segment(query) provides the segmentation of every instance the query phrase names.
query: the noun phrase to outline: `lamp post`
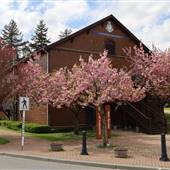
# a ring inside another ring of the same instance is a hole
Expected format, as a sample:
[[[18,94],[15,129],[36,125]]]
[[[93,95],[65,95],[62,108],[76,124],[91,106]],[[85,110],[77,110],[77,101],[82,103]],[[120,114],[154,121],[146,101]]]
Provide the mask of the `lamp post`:
[[[169,161],[168,154],[167,156],[166,142],[166,138],[165,133],[161,133],[161,154],[160,161]]]
[[[86,140],[87,132],[85,131],[83,131],[82,145],[82,147],[81,155],[88,155],[87,149],[87,145]]]

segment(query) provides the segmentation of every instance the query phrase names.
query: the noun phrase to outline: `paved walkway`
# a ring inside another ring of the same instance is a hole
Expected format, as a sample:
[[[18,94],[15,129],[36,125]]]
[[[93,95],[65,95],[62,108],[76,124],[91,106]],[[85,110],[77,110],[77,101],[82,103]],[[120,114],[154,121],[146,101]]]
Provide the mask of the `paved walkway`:
[[[64,145],[64,152],[53,152],[49,151],[49,146],[51,142],[44,140],[36,138],[26,137],[24,151],[21,151],[20,146],[20,134],[16,132],[12,131],[0,130],[0,136],[8,138],[11,142],[5,145],[0,145],[0,152],[8,152],[17,154],[21,154],[37,156],[41,156],[49,158],[63,159],[70,160],[89,161],[102,163],[106,163],[134,165],[140,166],[155,167],[170,168],[170,162],[163,162],[159,161],[160,153],[160,135],[146,135],[146,134],[123,131],[115,131],[115,133],[120,135],[117,137],[113,137],[111,140],[112,145],[127,147],[129,151],[129,158],[124,159],[120,158],[115,158],[114,155],[113,148],[108,148],[104,149],[95,147],[101,142],[95,139],[89,139],[87,143],[88,143],[88,148],[89,156],[84,156],[80,155],[81,147],[81,141],[67,142],[65,141],[61,143]],[[167,135],[168,156],[170,156],[170,135]],[[57,142],[60,143],[62,142]]]

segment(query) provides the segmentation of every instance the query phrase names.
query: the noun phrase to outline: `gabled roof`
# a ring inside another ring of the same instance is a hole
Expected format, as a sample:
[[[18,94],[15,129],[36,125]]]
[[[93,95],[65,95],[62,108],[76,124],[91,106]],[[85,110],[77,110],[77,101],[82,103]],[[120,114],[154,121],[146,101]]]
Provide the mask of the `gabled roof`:
[[[105,22],[105,21],[110,20],[114,21],[121,29],[122,27],[122,31],[123,30],[138,44],[139,44],[142,42],[131,32],[119,21],[112,15],[110,15],[106,17],[86,27],[66,37],[51,44],[45,47],[44,49],[48,51],[49,50],[58,45],[64,42],[81,34],[82,33],[91,29],[97,25],[98,25]],[[146,47],[143,43],[143,46],[146,52],[149,52],[150,51],[147,46]],[[42,49],[38,50],[41,51],[41,50]]]
[[[32,57],[34,53],[39,52],[45,52],[50,50],[54,47],[56,47],[56,46],[61,44],[66,41],[79,35],[82,33],[91,29],[97,25],[101,24],[102,23],[103,23],[108,20],[112,20],[114,22],[132,38],[136,43],[136,44],[140,44],[142,42],[131,32],[119,21],[112,15],[110,15],[106,17],[86,27],[66,37],[51,44],[37,51],[36,51],[32,54],[31,54],[28,56],[22,59],[15,64],[15,66],[19,64],[20,63],[27,61],[30,57]],[[149,53],[150,51],[148,47],[142,43],[143,46],[145,51]]]

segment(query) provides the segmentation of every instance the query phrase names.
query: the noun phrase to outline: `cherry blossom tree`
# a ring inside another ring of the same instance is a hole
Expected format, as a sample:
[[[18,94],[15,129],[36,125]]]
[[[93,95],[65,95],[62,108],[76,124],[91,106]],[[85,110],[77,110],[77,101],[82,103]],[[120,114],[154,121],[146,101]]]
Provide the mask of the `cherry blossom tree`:
[[[10,74],[13,70],[13,65],[14,59],[16,55],[16,53],[15,49],[11,47],[7,44],[0,38],[0,105],[1,111],[3,111],[8,118],[10,118],[10,114],[8,112],[7,113],[5,108],[4,110],[3,104],[4,100],[13,87],[11,83],[10,82]]]
[[[37,104],[35,105],[46,103],[48,102],[47,93],[47,89],[49,74],[48,74],[44,71],[42,67],[38,62],[40,56],[36,55],[34,55],[32,60],[31,57],[28,61],[18,64],[15,69],[15,75],[12,79],[13,85],[14,87],[9,95],[9,97],[14,95],[21,96],[27,96],[31,99],[32,103],[33,104]]]
[[[51,74],[44,73],[42,67],[33,60],[29,60],[26,65],[25,62],[19,66],[18,70],[18,74],[15,78],[15,90],[11,93],[21,95],[26,95],[34,100],[39,103],[48,103],[52,105],[57,108],[66,107],[70,108],[75,108],[78,106],[82,108],[88,106],[98,109],[101,115],[102,121],[102,128],[103,146],[107,146],[107,138],[108,134],[106,127],[106,114],[104,108],[104,104],[112,102],[116,103],[129,101],[132,102],[136,102],[144,98],[145,94],[145,88],[138,87],[134,87],[134,84],[129,74],[122,70],[117,69],[112,67],[111,60],[107,57],[107,53],[105,51],[98,60],[93,59],[91,55],[87,61],[83,60],[83,58],[79,58],[79,64],[75,64],[71,69],[64,68],[60,68],[60,69]]]
[[[130,48],[125,49],[125,52],[130,59],[131,67],[131,74],[134,80],[136,85],[139,85],[145,87],[146,91],[146,93],[154,98],[156,98],[159,104],[162,111],[163,111],[163,107],[166,102],[169,102],[170,96],[170,51],[167,50],[163,51],[159,50],[155,48],[152,52],[146,53],[141,44],[140,47],[136,47]]]
[[[50,89],[53,89],[53,91],[49,97],[54,106],[60,107],[65,106],[69,107],[73,105],[78,105],[82,107],[89,106],[93,107],[98,109],[101,115],[102,121],[102,132],[103,146],[107,146],[107,135],[108,137],[106,126],[106,114],[104,108],[104,103],[116,102],[114,103],[120,102],[124,102],[128,101],[132,102],[136,102],[144,98],[145,89],[140,87],[135,88],[132,80],[128,73],[127,73],[122,70],[118,71],[117,69],[112,67],[111,60],[107,57],[107,53],[105,51],[98,59],[94,59],[90,56],[87,62],[81,58],[78,65],[74,65],[71,70],[65,69],[60,69],[61,72],[57,72],[53,75]],[[59,91],[57,85],[61,86]],[[57,94],[55,89],[55,88],[57,89]]]
[[[64,107],[70,110],[71,110],[74,115],[74,134],[79,134],[79,115],[82,110],[82,108],[78,103],[79,98],[78,97],[78,93],[77,96],[73,89],[75,84],[74,85],[75,76],[72,72],[65,67],[60,69],[54,73],[49,77],[49,85],[47,89],[48,99],[49,103],[55,107],[58,108]],[[74,69],[73,67],[72,71]]]

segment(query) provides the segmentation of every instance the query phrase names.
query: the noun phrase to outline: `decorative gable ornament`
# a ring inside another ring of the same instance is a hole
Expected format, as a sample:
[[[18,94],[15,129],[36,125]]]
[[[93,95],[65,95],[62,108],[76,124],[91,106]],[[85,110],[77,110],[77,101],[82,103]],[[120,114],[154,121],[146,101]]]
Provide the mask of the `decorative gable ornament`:
[[[112,25],[110,20],[109,22],[108,20],[106,27],[104,28],[110,33],[114,31],[112,30],[114,30]]]

